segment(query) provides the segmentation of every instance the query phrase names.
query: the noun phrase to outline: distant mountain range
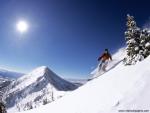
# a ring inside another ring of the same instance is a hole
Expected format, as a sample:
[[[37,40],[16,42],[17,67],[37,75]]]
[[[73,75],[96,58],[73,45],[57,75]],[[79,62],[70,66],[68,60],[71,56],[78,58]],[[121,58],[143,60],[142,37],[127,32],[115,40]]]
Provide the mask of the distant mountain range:
[[[0,77],[2,78],[15,79],[22,76],[23,75],[25,74],[23,73],[21,73],[7,70],[3,69],[0,69]]]

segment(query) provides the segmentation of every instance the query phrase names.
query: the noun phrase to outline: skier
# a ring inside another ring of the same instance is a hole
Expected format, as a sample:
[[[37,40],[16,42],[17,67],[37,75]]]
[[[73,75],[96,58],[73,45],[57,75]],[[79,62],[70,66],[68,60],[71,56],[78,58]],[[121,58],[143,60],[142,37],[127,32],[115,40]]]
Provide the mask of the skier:
[[[102,61],[101,62],[99,65],[99,72],[101,70],[106,71],[106,68],[108,64],[109,58],[112,62],[112,58],[111,55],[108,50],[109,49],[105,49],[104,53],[98,58],[98,61]]]

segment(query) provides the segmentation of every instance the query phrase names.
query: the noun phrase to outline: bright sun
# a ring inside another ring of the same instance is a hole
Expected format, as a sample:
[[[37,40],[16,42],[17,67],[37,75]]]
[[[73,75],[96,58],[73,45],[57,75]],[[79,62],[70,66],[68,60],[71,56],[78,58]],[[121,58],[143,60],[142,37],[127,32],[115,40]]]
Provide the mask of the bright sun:
[[[26,32],[28,29],[28,25],[26,21],[18,21],[18,22],[16,26],[18,31],[22,33]]]

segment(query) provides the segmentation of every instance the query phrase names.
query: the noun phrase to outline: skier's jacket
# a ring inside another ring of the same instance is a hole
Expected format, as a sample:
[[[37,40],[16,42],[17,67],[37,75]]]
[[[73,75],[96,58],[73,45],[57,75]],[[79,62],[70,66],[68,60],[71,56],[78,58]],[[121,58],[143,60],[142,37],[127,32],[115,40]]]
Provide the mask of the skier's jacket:
[[[103,61],[110,60],[108,59],[112,60],[112,58],[110,54],[111,53],[103,53],[98,59],[98,61],[102,60]]]

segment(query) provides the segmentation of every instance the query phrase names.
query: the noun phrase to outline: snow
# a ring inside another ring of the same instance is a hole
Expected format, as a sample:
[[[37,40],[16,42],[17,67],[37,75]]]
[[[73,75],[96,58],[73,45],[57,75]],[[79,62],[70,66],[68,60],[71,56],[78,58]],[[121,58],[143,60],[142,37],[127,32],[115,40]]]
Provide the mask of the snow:
[[[4,92],[6,91],[6,87],[15,79],[19,76],[23,75],[21,74],[23,73],[20,73],[8,70],[4,69],[0,69],[0,100],[2,100]]]
[[[23,75],[23,73],[21,73],[17,72],[4,69],[0,69],[0,76],[4,78],[15,79]]]
[[[112,68],[101,76],[88,82],[84,85],[74,91],[69,93],[62,98],[57,100],[54,102],[40,107],[36,109],[26,111],[20,113],[46,113],[50,112],[55,113],[117,113],[121,110],[125,111],[124,112],[124,113],[129,111],[126,110],[145,110],[149,111],[150,105],[149,98],[150,92],[149,87],[150,89],[150,75],[149,77],[150,69],[149,70],[150,62],[150,57],[147,58],[141,62],[139,62],[135,65],[128,66],[124,66],[122,62],[117,63],[119,64],[114,63],[115,67]],[[116,62],[123,57],[123,53],[119,52],[115,55],[117,56],[118,54],[118,58],[116,57]]]
[[[126,43],[129,44],[135,44],[137,42],[133,39],[128,40]]]
[[[30,109],[31,107],[34,108],[38,107],[44,104],[44,101],[48,101],[48,103],[52,102],[60,98],[67,93],[69,93],[66,91],[70,91],[73,90],[77,88],[77,86],[63,79],[58,76],[47,67],[46,66],[42,66],[38,68],[37,68],[28,74],[25,75],[19,78],[9,85],[9,86],[6,93],[5,94],[4,98],[6,102],[7,107],[9,108],[8,111],[11,112],[21,111]]]
[[[122,61],[125,56],[126,52],[125,53],[125,48],[123,47],[119,49],[116,53],[112,55],[112,61],[110,61],[108,62],[108,66],[106,68],[107,71],[112,69],[113,68],[119,63]],[[102,74],[103,74],[103,72],[99,72],[98,70],[99,64],[98,64],[97,68],[91,72],[91,78],[94,78]]]
[[[135,51],[138,51],[139,49],[139,47],[135,47]]]
[[[146,48],[150,48],[150,42],[147,42],[145,45]]]

